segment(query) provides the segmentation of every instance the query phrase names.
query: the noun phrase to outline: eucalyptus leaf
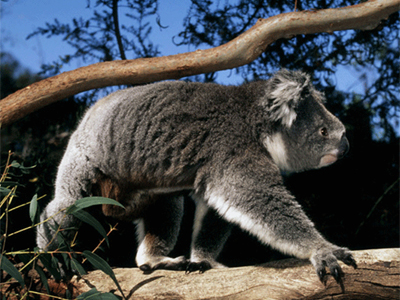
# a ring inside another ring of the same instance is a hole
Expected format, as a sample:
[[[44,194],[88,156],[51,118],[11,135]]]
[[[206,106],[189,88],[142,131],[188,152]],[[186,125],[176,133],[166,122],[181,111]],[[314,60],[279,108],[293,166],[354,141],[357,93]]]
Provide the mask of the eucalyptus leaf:
[[[72,213],[75,217],[84,222],[90,225],[98,231],[105,239],[107,243],[108,246],[109,244],[107,234],[100,222],[87,212],[82,210],[78,210],[80,211],[75,211]]]
[[[1,261],[0,269],[4,270],[7,273],[12,277],[18,281],[21,285],[23,288],[25,285],[24,281],[22,277],[22,276],[16,267],[9,261],[5,255],[1,255]]]
[[[31,255],[27,254],[23,253],[25,254],[18,254],[16,255],[19,260],[25,264],[27,264],[31,259],[32,258]]]
[[[22,170],[28,170],[32,169],[36,167],[36,165],[28,167],[26,167],[22,165],[16,161],[12,161],[11,165],[9,166],[11,167],[18,168]]]
[[[71,261],[71,265],[73,270],[76,270],[80,275],[84,275],[87,274],[86,270],[84,268],[76,259],[72,258]]]
[[[2,198],[9,194],[11,191],[12,190],[4,187],[1,187],[0,185],[0,193]]]
[[[41,267],[39,267],[36,263],[35,265],[35,269],[39,275],[41,280],[41,282],[44,286],[46,290],[47,293],[50,294],[50,290],[48,282],[46,275]]]
[[[58,281],[60,281],[62,276],[61,277],[61,273],[58,269],[57,262],[55,266],[53,265],[54,261],[52,260],[52,256],[49,254],[41,254],[40,256],[40,260],[53,277]]]
[[[71,269],[71,257],[66,253],[60,253],[64,263],[63,267],[68,270]]]
[[[83,254],[94,267],[102,271],[107,275],[111,277],[115,282],[116,280],[116,278],[114,273],[112,269],[106,261],[102,258],[96,254],[91,252],[87,250],[86,250],[82,252],[84,253]]]
[[[0,183],[3,186],[20,186],[24,187],[26,186],[17,182],[11,181],[4,181]]]
[[[38,206],[37,198],[37,194],[35,194],[32,199],[30,203],[29,210],[29,212],[30,218],[33,223],[35,222]]]
[[[12,161],[12,164],[11,162],[10,167],[19,168],[21,165],[16,161]]]
[[[66,210],[66,214],[71,214],[76,211],[77,211],[96,205],[108,204],[112,205],[116,205],[121,207],[124,208],[124,206],[120,203],[112,199],[107,198],[103,197],[86,197],[84,198],[78,199],[75,203]]]
[[[123,296],[124,299],[125,297],[121,287],[118,282],[114,273],[112,269],[106,261],[96,254],[91,252],[87,250],[86,249],[83,253],[83,254],[94,267],[102,271],[112,279],[116,285],[118,289]]]
[[[120,300],[121,298],[111,293],[103,293],[96,290],[98,289],[94,288],[89,291],[81,294],[75,299],[78,300],[87,300],[91,299],[92,300],[98,299],[103,300]]]

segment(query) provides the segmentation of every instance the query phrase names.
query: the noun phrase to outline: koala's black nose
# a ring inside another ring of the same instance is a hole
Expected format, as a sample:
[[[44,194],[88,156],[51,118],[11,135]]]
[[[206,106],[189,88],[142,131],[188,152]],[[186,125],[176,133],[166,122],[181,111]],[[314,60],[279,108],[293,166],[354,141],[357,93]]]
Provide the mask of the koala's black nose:
[[[338,158],[342,158],[348,153],[349,149],[350,148],[349,143],[344,133],[343,135],[340,142],[339,149]]]

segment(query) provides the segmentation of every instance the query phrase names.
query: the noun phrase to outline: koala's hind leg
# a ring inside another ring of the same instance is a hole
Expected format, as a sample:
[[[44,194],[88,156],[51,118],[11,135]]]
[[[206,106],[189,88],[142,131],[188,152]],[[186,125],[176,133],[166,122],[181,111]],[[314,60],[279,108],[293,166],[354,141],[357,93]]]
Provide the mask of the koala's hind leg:
[[[233,226],[220,217],[214,210],[208,207],[204,201],[199,199],[199,197],[193,197],[196,201],[196,209],[193,232],[192,238],[191,253],[190,261],[187,268],[187,272],[198,271],[203,272],[212,268],[224,268],[225,266],[217,262],[216,260],[231,232]]]
[[[141,190],[131,189],[129,182],[118,182],[110,177],[98,172],[95,179],[93,180],[92,189],[92,196],[100,196],[113,199],[122,204],[124,208],[115,205],[103,204],[102,207],[102,211],[105,216],[112,217],[119,220],[126,221],[132,221],[142,217],[147,209],[153,205],[154,205],[153,200],[156,200],[152,196],[153,194],[145,190]]]
[[[156,198],[152,207],[148,209],[144,215],[137,223],[137,232],[139,245],[136,257],[136,262],[139,268],[145,272],[150,272],[157,269],[182,270],[186,269],[187,263],[185,257],[171,258],[167,256],[174,247],[178,237],[181,222],[183,214],[183,196],[178,196],[175,194],[166,194],[162,195],[152,195]]]

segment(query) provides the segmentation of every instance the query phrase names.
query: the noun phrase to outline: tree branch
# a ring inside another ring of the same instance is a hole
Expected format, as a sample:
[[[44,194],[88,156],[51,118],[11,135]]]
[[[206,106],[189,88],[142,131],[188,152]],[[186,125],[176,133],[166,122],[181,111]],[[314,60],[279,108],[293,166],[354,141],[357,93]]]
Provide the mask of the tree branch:
[[[137,268],[120,268],[114,270],[124,294],[134,294],[131,298],[144,300],[155,299],[218,299],[222,300],[233,299],[244,299],[248,300],[261,299],[299,299],[318,300],[335,299],[339,300],[356,299],[398,299],[400,289],[399,284],[400,251],[397,247],[390,249],[381,249],[354,251],[353,253],[358,265],[357,270],[341,264],[346,275],[344,279],[345,293],[341,291],[340,287],[331,276],[325,286],[319,281],[312,265],[307,261],[296,259],[288,259],[269,262],[262,265],[210,270],[202,274],[158,270],[151,274],[145,274]],[[114,282],[103,272],[97,270],[85,275],[74,284],[76,289],[76,296],[95,287],[98,291],[109,292],[117,290]]]
[[[351,29],[370,30],[379,25],[380,21],[400,9],[400,0],[370,0],[361,4],[343,8],[285,13],[266,19],[261,19],[251,28],[233,40],[223,45],[214,48],[175,55],[151,58],[141,58],[134,60],[122,60],[98,63],[60,74],[35,83],[8,96],[0,101],[0,121],[1,125],[7,125],[46,105],[78,93],[92,89],[108,86],[128,84],[139,84],[168,79],[177,79],[182,77],[238,67],[249,63],[254,60],[265,51],[268,45],[281,38],[291,38],[296,35],[338,31]]]

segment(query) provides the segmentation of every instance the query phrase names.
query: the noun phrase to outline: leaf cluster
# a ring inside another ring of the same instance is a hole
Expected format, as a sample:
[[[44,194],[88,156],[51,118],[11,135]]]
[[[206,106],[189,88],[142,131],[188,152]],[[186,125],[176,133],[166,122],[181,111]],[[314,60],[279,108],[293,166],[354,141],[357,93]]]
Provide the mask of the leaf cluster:
[[[35,167],[25,167],[15,161],[10,162],[12,153],[10,152],[4,171],[0,179],[0,191],[2,195],[0,220],[1,224],[0,255],[0,268],[2,277],[0,290],[4,297],[19,297],[27,299],[35,295],[52,295],[52,290],[48,280],[51,275],[58,283],[64,278],[68,271],[82,275],[86,274],[86,270],[83,264],[86,259],[94,268],[104,271],[114,282],[125,300],[124,294],[117,280],[113,271],[106,261],[98,255],[94,253],[104,241],[108,244],[108,236],[116,227],[112,227],[108,234],[99,221],[83,209],[97,205],[108,204],[124,207],[114,200],[100,197],[92,197],[80,199],[65,210],[65,217],[71,215],[90,225],[102,235],[103,239],[92,252],[87,250],[78,253],[74,249],[74,241],[70,242],[65,236],[69,235],[68,231],[75,232],[75,228],[63,228],[57,225],[53,226],[56,233],[53,238],[57,240],[58,248],[53,251],[45,251],[36,247],[32,250],[6,251],[7,238],[28,230],[32,230],[37,226],[52,219],[40,220],[38,210],[38,200],[43,199],[35,194],[30,202],[13,207],[13,200],[16,195],[16,190],[19,185],[17,182],[11,181],[13,168],[26,172]],[[29,216],[33,225],[14,232],[8,231],[9,213],[29,204]],[[103,299],[120,299],[112,293],[101,293],[94,289],[88,292],[80,295],[77,299],[87,299],[95,297]],[[37,282],[30,280],[29,272],[34,270],[40,279],[43,291],[37,291]],[[69,300],[72,294],[68,289],[64,294]]]

